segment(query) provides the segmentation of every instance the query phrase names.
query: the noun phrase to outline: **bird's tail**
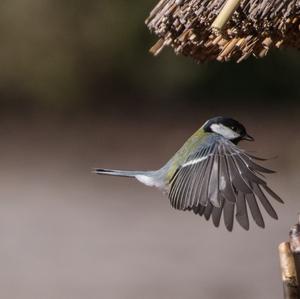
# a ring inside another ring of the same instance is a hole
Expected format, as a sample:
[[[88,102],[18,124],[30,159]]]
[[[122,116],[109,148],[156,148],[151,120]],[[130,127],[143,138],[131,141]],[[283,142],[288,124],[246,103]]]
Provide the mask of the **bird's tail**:
[[[105,169],[99,168],[94,170],[94,173],[101,175],[105,175],[118,176],[124,177],[135,178],[140,182],[148,186],[154,186],[159,188],[163,188],[164,184],[161,178],[159,176],[157,179],[157,175],[159,171],[129,171],[119,170]]]
[[[140,171],[128,171],[120,170],[106,169],[98,168],[94,170],[94,173],[101,175],[108,175],[115,176],[130,177],[134,178],[138,175],[142,175],[146,172]]]

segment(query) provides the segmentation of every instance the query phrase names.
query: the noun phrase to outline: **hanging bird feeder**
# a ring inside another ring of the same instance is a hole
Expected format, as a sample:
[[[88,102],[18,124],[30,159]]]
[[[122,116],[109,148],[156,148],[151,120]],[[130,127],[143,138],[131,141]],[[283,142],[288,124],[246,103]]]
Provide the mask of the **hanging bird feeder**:
[[[159,40],[149,51],[157,56],[165,46],[171,46],[176,53],[191,57],[197,62],[212,61],[210,60],[227,61],[232,60],[240,62],[252,55],[256,57],[265,57],[271,48],[293,47],[300,50],[300,0],[177,0],[161,0],[152,11],[146,21],[148,28],[158,36]]]

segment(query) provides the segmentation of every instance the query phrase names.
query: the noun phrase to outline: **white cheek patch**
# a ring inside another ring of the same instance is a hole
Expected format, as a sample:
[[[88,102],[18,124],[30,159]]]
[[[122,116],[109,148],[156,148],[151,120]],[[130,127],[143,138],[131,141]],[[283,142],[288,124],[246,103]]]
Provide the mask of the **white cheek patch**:
[[[241,136],[239,134],[235,132],[231,129],[221,124],[212,124],[211,127],[211,129],[213,132],[221,135],[227,139],[232,140],[230,139],[235,139]]]

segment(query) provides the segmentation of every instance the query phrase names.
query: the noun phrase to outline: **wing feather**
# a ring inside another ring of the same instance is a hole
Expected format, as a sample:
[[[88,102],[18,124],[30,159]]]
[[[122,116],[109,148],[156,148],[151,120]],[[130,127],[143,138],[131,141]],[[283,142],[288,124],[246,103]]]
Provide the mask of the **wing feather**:
[[[216,227],[219,227],[220,222],[222,214],[223,207],[224,201],[221,197],[220,204],[221,202],[221,204],[220,208],[214,207],[212,213],[212,218],[213,222]]]
[[[186,181],[189,176],[189,172],[188,169],[182,169],[178,175],[179,177],[179,181],[180,185],[179,185],[177,190],[176,201],[175,203],[177,208],[179,209],[183,209],[184,195],[184,194],[186,187]]]
[[[263,228],[265,227],[264,221],[262,216],[258,205],[254,195],[253,193],[249,193],[245,195],[246,200],[251,212],[253,218],[257,225]]]
[[[267,192],[270,196],[276,200],[281,203],[284,203],[282,199],[272,190],[266,185],[263,185],[263,187]]]
[[[202,181],[203,181],[205,174],[206,168],[208,164],[208,158],[204,158],[206,159],[201,163],[199,163],[199,173],[197,183],[195,186],[195,200],[194,205],[200,205],[201,199],[201,191],[203,187]],[[203,157],[208,157],[208,156],[210,153],[209,148],[206,148],[206,149],[203,154]]]
[[[246,154],[242,152],[241,151],[240,156],[245,162],[249,168],[250,169],[257,172],[265,173],[270,174],[275,173],[275,171],[269,169],[261,166],[254,162],[251,157]]]
[[[270,216],[271,217],[275,219],[278,219],[278,217],[276,212],[265,195],[262,191],[259,185],[255,184],[253,184],[253,189],[256,196],[258,198],[265,209]]]
[[[169,196],[172,206],[177,209],[192,211],[208,220],[212,218],[213,224],[218,227],[223,213],[225,227],[230,231],[233,229],[234,217],[244,229],[249,230],[249,224],[248,207],[256,224],[261,227],[265,226],[257,199],[272,218],[277,219],[277,215],[266,195],[267,194],[272,198],[280,202],[283,202],[281,198],[268,187],[266,181],[261,177],[263,173],[269,174],[275,172],[257,164],[254,160],[258,160],[257,158],[248,154],[223,137],[212,133],[208,142],[201,144],[198,149],[184,161],[170,181]]]
[[[214,158],[213,156],[209,155],[207,159],[208,160],[205,170],[202,182],[202,186],[200,194],[200,204],[206,206],[209,202],[209,197],[208,199],[209,191],[209,184],[213,166]]]
[[[178,203],[179,209],[184,209],[189,206],[186,205],[186,199],[187,201],[186,194],[187,190],[189,187],[189,180],[190,176],[189,169],[184,169],[183,171],[182,184],[180,188],[179,193]]]
[[[266,184],[266,182],[253,173],[248,167],[244,160],[239,156],[238,155],[234,155],[232,156],[239,170],[240,174],[243,179],[251,189],[251,183],[249,182],[255,182],[258,184]]]
[[[208,198],[211,203],[212,201],[213,206],[218,207],[220,207],[219,192],[219,176],[219,154],[218,156],[217,154],[212,157],[212,167],[209,181],[208,190]]]
[[[212,211],[214,207],[212,203],[210,201],[205,208],[204,215],[205,219],[208,220],[209,220],[212,213]]]
[[[228,231],[232,231],[233,227],[234,217],[234,212],[235,204],[229,201],[225,201],[224,204],[223,213],[224,217],[224,221],[225,225],[228,230]]]
[[[229,176],[229,172],[225,156],[225,153],[222,145],[220,149],[220,156],[219,154],[220,160],[220,172],[219,189],[222,195],[226,200],[234,202],[236,201],[236,194],[233,187],[231,180]]]
[[[247,207],[245,199],[245,195],[241,192],[238,192],[237,200],[236,205],[236,218],[238,222],[245,230],[249,230],[249,220],[248,216]]]
[[[242,178],[238,168],[237,167],[234,160],[232,155],[228,149],[226,149],[225,156],[226,159],[229,172],[230,178],[235,189],[244,193],[251,193],[251,190],[247,183]]]
[[[206,207],[202,206],[200,206],[200,209],[198,213],[201,217],[203,215]]]
[[[193,206],[197,203],[199,196],[197,193],[197,187],[201,185],[201,181],[203,172],[202,170],[203,166],[201,163],[196,163],[192,165],[191,173],[192,179],[191,184],[191,188],[189,196],[189,206]],[[203,151],[200,151],[199,155],[196,155],[195,159],[199,159],[203,156],[205,156],[205,150],[201,150]]]

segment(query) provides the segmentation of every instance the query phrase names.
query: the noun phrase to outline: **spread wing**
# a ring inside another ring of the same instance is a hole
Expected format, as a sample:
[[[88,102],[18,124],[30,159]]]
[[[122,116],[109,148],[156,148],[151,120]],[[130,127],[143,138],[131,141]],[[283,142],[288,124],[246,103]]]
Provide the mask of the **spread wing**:
[[[230,232],[233,228],[234,214],[237,221],[244,229],[248,230],[249,226],[248,209],[254,220],[258,226],[264,227],[264,221],[258,203],[258,200],[272,218],[277,219],[277,215],[267,197],[272,198],[282,203],[283,202],[267,185],[262,174],[274,172],[259,165],[255,162],[256,158],[248,154],[226,139],[220,136],[213,135],[208,142],[201,146],[192,154],[187,159],[181,166],[170,181],[169,197],[172,206],[177,209],[193,211],[196,214],[203,215],[208,221],[211,217],[215,226],[219,226],[222,213],[226,227]]]

